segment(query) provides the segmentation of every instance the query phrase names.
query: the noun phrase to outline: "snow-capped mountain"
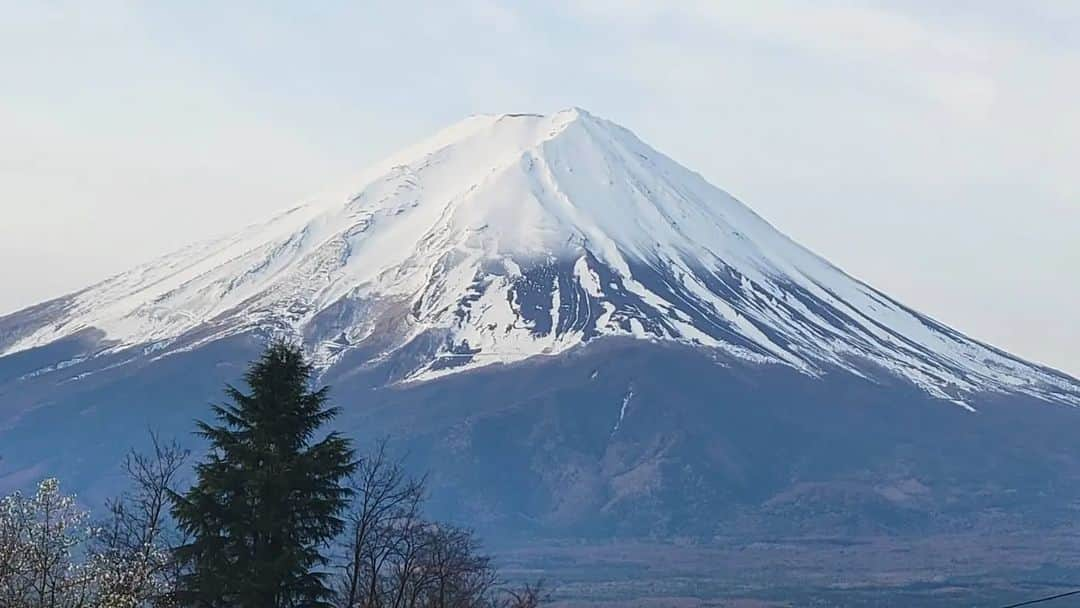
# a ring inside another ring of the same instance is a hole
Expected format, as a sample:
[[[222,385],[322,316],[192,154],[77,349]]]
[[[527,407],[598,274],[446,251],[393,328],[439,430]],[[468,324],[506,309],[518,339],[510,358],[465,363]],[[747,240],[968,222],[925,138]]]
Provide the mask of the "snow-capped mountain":
[[[128,449],[145,444],[147,429],[197,448],[191,420],[207,418],[225,383],[236,383],[269,336],[286,335],[306,344],[341,414],[334,424],[364,447],[373,437],[388,436],[417,472],[428,472],[439,511],[449,518],[503,536],[738,535],[923,533],[1071,524],[1080,500],[1080,382],[972,340],[888,298],[793,242],[736,200],[608,121],[574,109],[550,115],[474,116],[357,176],[346,192],[312,200],[231,236],[189,247],[80,292],[0,318],[0,493],[56,474],[91,500],[116,492],[118,467]]]
[[[969,394],[981,392],[1017,393],[1080,406],[1080,385],[1073,379],[972,340],[904,306],[846,274],[782,234],[740,202],[652,148],[624,128],[577,108],[548,115],[516,114],[473,116],[363,172],[350,192],[304,203],[234,235],[189,247],[67,297],[0,319],[0,356],[16,354],[77,335],[92,336],[94,346],[72,360],[52,362],[45,370],[128,349],[162,358],[225,337],[259,329],[301,337],[323,369],[331,367],[347,352],[360,350],[381,361],[407,350],[410,362],[398,380],[423,380],[471,368],[560,353],[600,337],[617,336],[691,344],[750,362],[787,366],[813,376],[835,369],[870,378],[891,374],[908,380],[930,394],[965,405]]]

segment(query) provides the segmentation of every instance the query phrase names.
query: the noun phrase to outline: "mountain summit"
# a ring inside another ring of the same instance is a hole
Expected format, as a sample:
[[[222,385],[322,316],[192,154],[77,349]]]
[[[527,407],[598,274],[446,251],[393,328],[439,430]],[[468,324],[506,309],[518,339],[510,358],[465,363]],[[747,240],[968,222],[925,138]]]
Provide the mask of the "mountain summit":
[[[514,114],[471,116],[364,172],[348,195],[305,203],[227,237],[191,246],[74,294],[0,319],[0,356],[10,356],[78,336],[84,346],[76,356],[27,372],[33,374],[124,351],[158,359],[227,337],[257,331],[300,337],[324,370],[354,351],[378,361],[400,358],[392,381],[420,381],[476,367],[562,353],[587,341],[610,336],[677,342],[713,351],[722,358],[785,366],[813,376],[836,370],[872,379],[901,377],[933,396],[968,406],[969,396],[981,392],[1014,393],[1080,405],[1080,386],[1075,380],[967,338],[852,278],[782,234],[740,202],[652,148],[624,128],[577,108],[548,115]]]

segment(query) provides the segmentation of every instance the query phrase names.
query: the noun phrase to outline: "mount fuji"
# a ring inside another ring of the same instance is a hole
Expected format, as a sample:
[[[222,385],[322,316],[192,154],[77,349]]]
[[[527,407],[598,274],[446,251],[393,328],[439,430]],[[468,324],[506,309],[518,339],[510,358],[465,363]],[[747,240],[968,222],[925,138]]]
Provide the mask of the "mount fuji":
[[[360,439],[388,433],[417,468],[431,470],[442,508],[454,517],[492,529],[554,534],[715,534],[722,529],[933,529],[969,525],[1004,514],[1016,520],[1058,521],[1079,498],[1080,450],[1072,444],[1080,419],[1080,381],[967,337],[862,283],[785,236],[739,201],[609,121],[575,108],[549,115],[509,114],[471,117],[363,172],[346,192],[312,199],[229,236],[185,248],[91,287],[0,318],[0,487],[19,487],[46,473],[60,473],[92,493],[109,488],[119,456],[151,428],[182,437],[269,337],[284,337],[302,343],[345,412],[339,423]]]

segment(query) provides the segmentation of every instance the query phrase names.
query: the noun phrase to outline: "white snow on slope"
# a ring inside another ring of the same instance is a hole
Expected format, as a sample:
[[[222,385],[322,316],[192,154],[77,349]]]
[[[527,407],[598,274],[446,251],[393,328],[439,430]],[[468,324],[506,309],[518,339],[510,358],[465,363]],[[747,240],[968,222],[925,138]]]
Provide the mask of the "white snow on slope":
[[[377,339],[386,358],[419,336],[436,332],[443,344],[411,377],[419,380],[482,365],[562,352],[598,336],[619,335],[696,344],[756,362],[787,365],[813,375],[837,367],[865,376],[884,370],[907,379],[936,396],[962,403],[967,392],[1018,392],[1080,405],[1080,391],[1075,380],[975,342],[906,308],[846,274],[783,235],[734,198],[640,141],[628,130],[576,108],[549,115],[499,115],[470,117],[359,175],[351,192],[308,202],[232,236],[195,245],[68,297],[61,314],[19,323],[18,313],[0,320],[0,356],[42,346],[92,327],[104,332],[110,351],[140,345],[167,355],[171,344],[198,332],[202,342],[263,326],[304,337],[322,366],[334,365],[342,353]]]

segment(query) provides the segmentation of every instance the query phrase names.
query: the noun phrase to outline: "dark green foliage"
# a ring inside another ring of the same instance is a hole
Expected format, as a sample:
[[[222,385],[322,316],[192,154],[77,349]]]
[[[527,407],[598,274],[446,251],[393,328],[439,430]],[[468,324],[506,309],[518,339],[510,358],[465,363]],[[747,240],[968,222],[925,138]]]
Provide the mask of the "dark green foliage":
[[[327,388],[311,392],[312,370],[297,347],[277,342],[268,348],[246,373],[247,393],[230,386],[227,391],[231,404],[214,407],[218,425],[199,422],[199,433],[212,443],[207,458],[196,466],[197,483],[185,494],[174,496],[174,514],[182,531],[191,538],[176,554],[186,569],[178,589],[180,603],[191,606],[241,608],[281,608],[326,606],[330,595],[322,568],[326,563],[326,543],[343,530],[342,514],[351,494],[341,483],[355,468],[354,453],[348,440],[334,432],[317,441],[321,428],[338,413],[336,408],[327,407]]]

